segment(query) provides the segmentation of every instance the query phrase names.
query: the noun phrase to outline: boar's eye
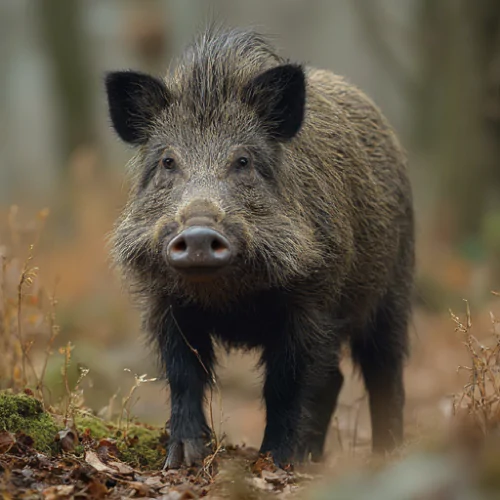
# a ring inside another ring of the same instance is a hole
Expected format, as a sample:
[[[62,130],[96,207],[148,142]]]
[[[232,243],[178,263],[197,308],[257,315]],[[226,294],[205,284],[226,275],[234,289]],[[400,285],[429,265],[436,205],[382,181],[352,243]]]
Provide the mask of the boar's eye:
[[[247,167],[251,164],[250,159],[247,157],[244,156],[240,157],[236,160],[235,165],[238,169],[243,169]]]
[[[170,156],[167,156],[162,159],[162,166],[167,170],[174,170],[176,167],[176,162],[174,158]]]

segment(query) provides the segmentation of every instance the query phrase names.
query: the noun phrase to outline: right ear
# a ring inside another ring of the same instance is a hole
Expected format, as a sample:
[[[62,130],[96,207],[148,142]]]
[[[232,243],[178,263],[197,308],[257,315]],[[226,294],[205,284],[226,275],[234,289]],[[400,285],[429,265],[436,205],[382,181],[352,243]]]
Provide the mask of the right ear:
[[[153,122],[160,112],[168,106],[170,98],[169,93],[163,81],[159,79],[142,73],[129,71],[107,73],[105,81],[110,116],[113,126],[118,135],[123,141],[136,146],[147,142]]]

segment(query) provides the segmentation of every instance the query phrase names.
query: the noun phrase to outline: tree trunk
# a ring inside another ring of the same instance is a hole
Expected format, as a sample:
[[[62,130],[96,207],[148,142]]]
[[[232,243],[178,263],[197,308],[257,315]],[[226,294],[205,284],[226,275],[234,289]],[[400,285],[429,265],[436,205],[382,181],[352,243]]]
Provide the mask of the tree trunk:
[[[68,166],[68,160],[70,156],[79,146],[96,144],[95,125],[92,112],[93,104],[91,88],[89,84],[90,76],[90,71],[85,48],[85,37],[81,24],[82,17],[81,6],[81,0],[38,0],[37,4],[44,43],[49,57],[58,101],[59,127],[61,150],[61,164],[64,171]]]
[[[428,179],[438,180],[439,186],[437,191],[440,196],[436,208],[441,216],[446,213],[447,233],[451,243],[462,243],[471,238],[480,238],[483,217],[488,207],[488,199],[499,176],[497,172],[499,137],[487,130],[486,106],[489,68],[494,57],[498,55],[498,21],[500,13],[500,3],[494,0],[478,0],[473,3],[466,0],[420,0],[418,21],[421,44],[420,60],[422,77],[415,103],[416,116],[414,134],[415,140],[414,149],[425,153],[429,170]]]

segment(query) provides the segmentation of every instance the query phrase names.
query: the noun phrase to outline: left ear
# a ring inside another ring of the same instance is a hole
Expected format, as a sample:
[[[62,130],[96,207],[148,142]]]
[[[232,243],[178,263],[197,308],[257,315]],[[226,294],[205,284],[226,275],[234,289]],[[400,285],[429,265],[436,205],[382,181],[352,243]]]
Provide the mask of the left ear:
[[[109,112],[114,129],[122,140],[130,144],[137,146],[147,142],[155,118],[169,105],[170,95],[163,81],[159,79],[142,73],[130,71],[118,71],[107,74],[105,82],[108,100]]]
[[[288,64],[276,67],[266,71],[253,79],[245,89],[244,100],[256,109],[259,116],[272,136],[278,140],[284,141],[292,139],[300,130],[304,117],[306,90],[306,81],[303,68],[299,65]]]

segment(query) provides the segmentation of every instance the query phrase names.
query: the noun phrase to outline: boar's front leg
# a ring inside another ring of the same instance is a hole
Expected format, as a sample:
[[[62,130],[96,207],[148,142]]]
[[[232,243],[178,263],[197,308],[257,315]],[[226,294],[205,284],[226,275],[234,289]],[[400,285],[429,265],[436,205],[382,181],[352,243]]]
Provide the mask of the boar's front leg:
[[[190,321],[183,321],[182,313],[172,321],[167,321],[161,336],[161,346],[162,356],[170,386],[171,398],[170,439],[168,453],[164,468],[177,468],[184,464],[189,465],[200,464],[208,452],[207,444],[210,438],[210,430],[207,424],[203,408],[205,389],[210,382],[214,356],[212,342],[210,336],[205,331],[197,331]]]
[[[303,459],[303,450],[308,449],[312,446],[310,431],[312,421],[317,415],[309,415],[311,409],[311,401],[316,399],[320,393],[324,392],[325,379],[330,361],[333,370],[337,375],[337,353],[334,348],[338,343],[333,341],[334,332],[327,315],[313,309],[299,307],[290,308],[283,330],[269,335],[270,340],[264,347],[262,360],[266,369],[264,389],[267,422],[260,453],[270,453],[275,463],[281,466]],[[331,388],[333,394],[329,394],[327,399],[332,401],[332,412],[341,385],[340,381],[337,388]],[[331,414],[330,408],[328,408],[324,433],[328,424]]]

